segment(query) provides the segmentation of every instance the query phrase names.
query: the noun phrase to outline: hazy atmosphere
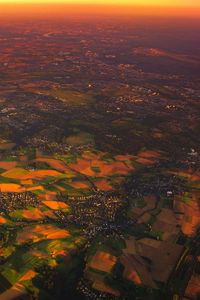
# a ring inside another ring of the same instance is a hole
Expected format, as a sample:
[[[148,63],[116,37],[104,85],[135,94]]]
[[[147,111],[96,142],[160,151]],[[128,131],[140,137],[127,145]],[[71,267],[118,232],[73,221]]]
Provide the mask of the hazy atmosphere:
[[[28,1],[0,1],[0,300],[200,300],[200,118],[200,1],[101,1]]]

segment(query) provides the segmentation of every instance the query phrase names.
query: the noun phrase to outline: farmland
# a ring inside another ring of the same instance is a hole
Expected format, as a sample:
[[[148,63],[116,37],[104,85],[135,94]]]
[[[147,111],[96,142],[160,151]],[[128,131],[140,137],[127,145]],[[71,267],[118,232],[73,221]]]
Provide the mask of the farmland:
[[[2,212],[0,218],[1,230],[5,235],[5,239],[2,240],[2,245],[1,258],[7,261],[2,265],[1,274],[9,284],[14,286],[18,284],[33,289],[35,294],[37,291],[33,285],[34,278],[38,276],[37,270],[45,264],[56,269],[58,257],[64,260],[80,248],[80,245],[86,243],[86,237],[82,230],[77,231],[72,228],[67,218],[71,210],[71,203],[67,199],[73,197],[75,202],[77,197],[84,197],[87,204],[87,197],[93,196],[95,193],[114,192],[118,183],[118,178],[122,178],[137,168],[134,165],[139,156],[124,155],[112,156],[107,153],[103,153],[96,151],[88,150],[73,156],[68,156],[51,157],[41,153],[41,152],[30,160],[28,151],[23,160],[15,158],[15,161],[10,159],[0,162],[1,168],[0,180],[1,192],[1,197],[5,204],[5,210],[2,202]],[[156,158],[151,156],[152,163],[156,163]],[[65,222],[68,229],[63,228],[63,219]],[[19,266],[17,257],[21,257]],[[99,263],[101,263],[101,254],[99,258]],[[19,224],[17,228],[13,224]],[[29,165],[33,165],[30,169]],[[43,169],[39,168],[43,165]],[[18,200],[18,204],[14,201]]]
[[[164,18],[146,19],[98,16],[90,19],[79,17],[49,19],[45,11],[45,19],[0,20],[0,182],[0,299],[51,300],[98,300],[102,299],[147,300],[198,298],[199,289],[200,223],[199,120],[200,75],[199,68],[199,21],[187,21],[187,27],[181,18],[176,22]]]
[[[5,288],[18,286],[27,288],[20,292],[29,291],[37,296],[39,291],[35,282],[41,281],[40,269],[45,266],[56,270],[68,259],[73,260],[73,256],[80,252],[81,246],[88,255],[84,276],[91,284],[91,288],[101,293],[107,293],[117,297],[124,292],[124,285],[127,280],[136,286],[146,285],[157,289],[155,281],[158,277],[164,284],[168,279],[183,250],[182,246],[173,243],[179,238],[181,232],[190,239],[195,236],[199,225],[198,191],[199,173],[191,175],[172,169],[159,169],[161,184],[166,184],[167,190],[161,189],[161,195],[155,186],[154,173],[159,163],[164,165],[168,159],[162,151],[144,149],[133,155],[127,154],[112,155],[108,153],[90,149],[79,151],[65,155],[58,154],[51,156],[36,150],[35,155],[24,149],[26,154],[8,158],[0,162],[1,168],[0,179],[2,210],[0,217],[0,227],[3,234],[1,256],[3,263],[1,267],[1,276],[8,284]],[[98,230],[107,224],[116,222],[119,209],[121,216],[117,221],[123,228],[120,239],[110,231],[109,226],[105,227],[111,237],[105,240]],[[153,255],[162,252],[164,257],[166,249],[174,247],[170,263],[166,260],[168,270],[164,264],[165,273],[159,268]],[[141,258],[148,253],[147,259],[154,261],[155,269],[154,273],[149,274]],[[114,276],[118,264],[123,267],[119,276],[124,283],[121,287],[117,288]],[[185,185],[185,192],[179,192],[175,186],[181,183]],[[177,183],[166,183],[171,178],[172,174],[177,174]],[[94,246],[90,241],[95,235],[99,236]],[[133,239],[135,235],[141,238],[141,244]],[[131,190],[131,186],[136,180],[137,189]],[[167,194],[171,188],[174,195],[173,199]],[[6,293],[13,292],[2,287],[1,291]],[[136,226],[127,228],[128,222]],[[123,200],[124,192],[128,198]],[[154,242],[155,237],[160,244]],[[136,255],[132,259],[130,253]],[[73,227],[78,224],[79,229]],[[124,219],[127,215],[128,221]],[[141,265],[138,265],[138,258]],[[20,256],[20,265],[18,262]]]

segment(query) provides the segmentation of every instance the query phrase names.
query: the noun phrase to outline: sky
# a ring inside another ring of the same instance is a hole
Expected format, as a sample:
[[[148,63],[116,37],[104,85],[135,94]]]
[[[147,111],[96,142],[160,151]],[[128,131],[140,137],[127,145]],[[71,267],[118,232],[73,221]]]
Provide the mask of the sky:
[[[76,13],[80,13],[92,15],[103,13],[103,14],[122,15],[135,15],[154,16],[152,15],[161,16],[173,16],[200,17],[200,0],[0,0],[0,16],[13,15],[20,17],[20,15],[27,16],[32,15],[43,16],[47,15],[49,16],[62,15]]]
[[[113,5],[138,5],[143,6],[141,5],[148,6],[166,6],[193,7],[200,7],[200,0],[0,0],[0,4],[19,3],[29,3],[33,4],[33,3],[37,4],[52,3],[59,4],[57,3],[76,4],[97,4],[108,5],[106,4]]]

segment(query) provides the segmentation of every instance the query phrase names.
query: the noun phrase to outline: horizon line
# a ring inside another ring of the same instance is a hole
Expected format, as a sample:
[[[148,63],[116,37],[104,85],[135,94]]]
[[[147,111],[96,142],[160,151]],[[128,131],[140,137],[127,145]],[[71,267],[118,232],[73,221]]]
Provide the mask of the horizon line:
[[[122,4],[99,4],[80,3],[82,4],[74,3],[52,3],[54,2],[46,3],[30,3],[32,2],[26,3],[17,2],[9,3],[2,3],[1,1],[0,6],[1,8],[0,13],[1,17],[8,15],[22,15],[26,14],[30,16],[30,14],[40,16],[45,14],[54,16],[55,14],[62,15],[69,13],[77,14],[84,14],[88,15],[92,14],[105,15],[111,14],[116,15],[132,15],[155,16],[161,16],[184,17],[200,17],[200,6],[180,6],[152,5],[142,5],[134,4],[136,5]]]
[[[97,7],[97,6],[104,7],[108,7],[106,6],[115,7],[121,7],[128,8],[132,7],[144,8],[142,7],[151,8],[182,8],[180,9],[192,8],[196,9],[196,8],[200,9],[200,4],[198,5],[191,5],[187,4],[183,5],[179,4],[174,5],[158,4],[124,4],[116,3],[118,4],[100,3],[95,3],[97,4],[89,3],[75,3],[53,2],[18,2],[15,1],[11,2],[0,2],[0,6],[20,6],[47,6],[79,6],[86,7],[84,6]]]

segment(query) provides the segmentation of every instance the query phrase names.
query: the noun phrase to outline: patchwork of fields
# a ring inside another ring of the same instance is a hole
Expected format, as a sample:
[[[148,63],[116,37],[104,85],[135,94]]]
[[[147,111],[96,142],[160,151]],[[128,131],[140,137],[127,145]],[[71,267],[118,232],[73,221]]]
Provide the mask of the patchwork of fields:
[[[37,282],[44,280],[43,269],[55,270],[61,266],[66,267],[67,260],[73,261],[73,257],[80,251],[81,247],[85,247],[88,238],[83,227],[78,228],[67,220],[72,208],[69,199],[76,203],[76,198],[86,202],[96,193],[111,193],[119,191],[127,176],[137,173],[144,169],[151,170],[152,166],[156,166],[160,160],[166,159],[162,152],[142,150],[136,155],[118,155],[114,156],[98,151],[86,150],[75,155],[48,156],[37,150],[35,156],[30,158],[28,154],[17,157],[8,157],[7,160],[0,161],[0,187],[1,195],[2,211],[0,215],[0,230],[2,235],[0,255],[2,262],[0,269],[1,273],[0,282],[1,292],[10,293],[16,293],[15,286],[19,286],[20,294],[24,293],[23,286],[34,294],[38,296]],[[164,208],[165,202],[160,201],[159,208],[155,196],[145,196],[143,200],[139,199],[135,202],[134,207],[129,209],[129,217],[136,219],[138,224],[151,224],[150,236],[159,235],[159,239],[166,240],[171,235],[178,235],[177,227],[178,223],[185,235],[192,236],[199,225],[198,193],[194,192],[175,197],[176,210],[183,214],[175,218],[174,211]],[[85,275],[93,284],[94,289],[114,295],[119,297],[120,291],[107,283],[105,279],[119,260],[126,266],[124,277],[136,284],[141,284],[141,280],[133,266],[128,266],[123,253],[128,253],[130,245],[123,242],[118,254],[109,247],[103,248],[96,245],[93,254],[89,255]],[[169,172],[189,181],[196,189],[199,184],[199,174],[190,174],[190,171],[183,173],[174,170]],[[46,281],[51,285],[54,279],[50,278]],[[119,241],[116,241],[114,247],[118,247]]]

